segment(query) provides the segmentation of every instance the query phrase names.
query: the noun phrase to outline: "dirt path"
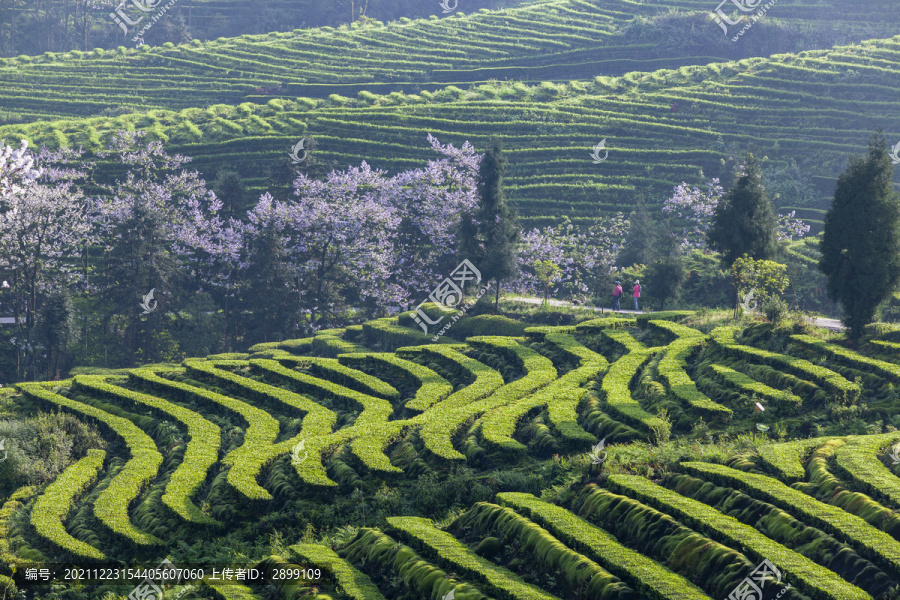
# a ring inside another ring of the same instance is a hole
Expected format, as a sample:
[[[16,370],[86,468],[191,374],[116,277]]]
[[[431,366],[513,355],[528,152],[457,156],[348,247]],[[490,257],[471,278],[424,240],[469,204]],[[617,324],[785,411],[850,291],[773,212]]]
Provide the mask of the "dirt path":
[[[609,308],[586,305],[575,305],[571,302],[552,299],[548,301],[551,306],[556,306],[581,309],[604,313],[631,314],[644,314],[649,311],[639,311],[623,309],[618,311],[614,311]],[[809,321],[816,326],[836,331],[840,331],[845,329],[841,321],[836,319],[822,318],[810,318]],[[506,298],[513,301],[537,305],[542,305],[542,299],[526,297],[513,296]],[[630,301],[632,298],[626,298],[621,302]]]

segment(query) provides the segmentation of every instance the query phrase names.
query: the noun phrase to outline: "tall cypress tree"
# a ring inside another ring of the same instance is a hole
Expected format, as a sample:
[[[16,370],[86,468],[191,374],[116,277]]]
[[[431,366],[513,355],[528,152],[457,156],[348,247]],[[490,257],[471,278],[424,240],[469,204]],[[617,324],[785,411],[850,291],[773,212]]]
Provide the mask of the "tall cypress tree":
[[[764,187],[761,169],[758,161],[753,155],[748,153],[732,187],[716,208],[713,221],[707,235],[710,247],[722,253],[722,261],[729,269],[736,259],[745,254],[757,260],[771,259],[777,251],[777,219],[773,208]]]
[[[828,292],[830,297],[841,304],[844,314],[843,322],[850,328],[850,336],[856,340],[861,336],[864,326],[873,320],[875,309],[893,290],[900,279],[900,198],[892,187],[893,167],[887,151],[883,133],[879,130],[871,137],[866,155],[850,157],[846,170],[838,178],[831,210],[826,214],[819,267],[828,279]]]
[[[652,257],[654,240],[657,236],[658,225],[654,221],[648,210],[643,199],[639,198],[637,204],[637,210],[630,213],[629,218],[629,229],[625,237],[625,243],[617,258],[617,265],[621,267],[627,267],[637,264],[648,264]]]
[[[483,279],[495,281],[495,311],[499,305],[499,294],[502,281],[507,280],[515,276],[518,270],[515,253],[515,243],[519,240],[520,232],[515,211],[508,206],[504,197],[502,187],[507,161],[502,152],[502,147],[498,139],[492,139],[490,147],[482,159],[480,167],[478,185],[479,201],[473,214],[464,215],[460,227],[460,258],[467,258],[475,264],[482,274]]]

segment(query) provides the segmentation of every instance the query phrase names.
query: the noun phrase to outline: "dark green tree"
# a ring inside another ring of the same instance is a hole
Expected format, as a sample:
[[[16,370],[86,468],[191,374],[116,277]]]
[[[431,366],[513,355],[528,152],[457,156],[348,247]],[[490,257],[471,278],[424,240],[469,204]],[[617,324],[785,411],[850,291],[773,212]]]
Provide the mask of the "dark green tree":
[[[672,235],[661,235],[658,240],[656,250],[645,272],[643,283],[647,295],[651,298],[659,301],[660,310],[665,310],[665,303],[669,300],[676,298],[688,277],[688,271],[685,265],[685,260],[679,249],[677,239]]]
[[[80,332],[76,319],[72,300],[67,289],[62,287],[53,290],[46,295],[43,302],[42,318],[37,322],[38,332],[38,338],[47,349],[47,379],[52,379],[54,374],[59,375],[60,360],[66,348],[79,339]]]
[[[773,258],[778,250],[777,235],[777,218],[763,184],[762,172],[758,160],[749,152],[735,176],[735,182],[716,208],[713,221],[707,235],[709,246],[722,254],[722,261],[729,270],[735,260],[745,254],[757,260]]]
[[[846,169],[838,179],[831,209],[826,215],[823,235],[820,247],[822,254],[818,267],[827,276],[829,297],[840,303],[844,313],[843,322],[849,327],[851,337],[857,339],[861,336],[864,326],[873,320],[876,307],[889,296],[900,280],[900,198],[892,187],[893,167],[887,151],[883,133],[879,130],[870,139],[868,151],[864,156],[851,156]]]
[[[495,282],[495,311],[499,305],[499,295],[502,282],[515,276],[519,270],[516,261],[515,245],[521,235],[515,211],[506,204],[502,188],[507,161],[503,155],[501,143],[494,138],[480,165],[478,186],[479,200],[474,210],[461,218],[459,255],[461,259],[469,259],[480,271],[484,280]]]
[[[245,201],[247,192],[247,188],[240,176],[236,171],[222,168],[217,173],[216,180],[212,183],[212,188],[216,195],[223,203],[222,212],[222,216],[226,221],[232,217],[240,219],[244,216],[246,210]]]
[[[646,264],[650,261],[654,240],[656,236],[657,226],[643,201],[639,199],[636,210],[631,212],[629,216],[629,228],[625,238],[625,243],[617,258],[617,266],[622,267]]]
[[[158,314],[144,314],[139,304],[152,288],[154,295],[147,306],[159,306],[159,314],[177,305],[182,295],[184,280],[177,258],[172,248],[174,243],[171,225],[163,212],[136,197],[126,219],[117,224],[111,234],[111,248],[106,254],[96,279],[102,290],[98,296],[108,311],[105,320],[108,327],[122,330],[121,337],[126,346],[123,352],[116,354],[122,361],[115,366],[134,366],[141,347],[146,345],[162,327]],[[149,360],[159,359],[142,350],[140,356]]]

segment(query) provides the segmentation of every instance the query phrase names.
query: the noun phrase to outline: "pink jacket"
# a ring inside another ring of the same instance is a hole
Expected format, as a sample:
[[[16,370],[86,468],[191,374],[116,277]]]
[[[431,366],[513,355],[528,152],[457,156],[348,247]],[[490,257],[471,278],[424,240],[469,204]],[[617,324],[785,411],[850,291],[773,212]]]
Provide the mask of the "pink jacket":
[[[633,289],[633,297],[638,298],[640,297],[640,285],[636,283]]]
[[[613,295],[619,297],[623,296],[624,294],[623,287],[622,289],[621,285],[617,285],[614,289]]]

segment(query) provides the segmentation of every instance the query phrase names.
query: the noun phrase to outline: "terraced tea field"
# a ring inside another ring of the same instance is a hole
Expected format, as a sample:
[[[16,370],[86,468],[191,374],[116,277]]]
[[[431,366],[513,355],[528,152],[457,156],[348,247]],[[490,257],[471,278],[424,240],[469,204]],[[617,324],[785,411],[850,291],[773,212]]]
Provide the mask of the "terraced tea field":
[[[215,105],[210,108],[35,123],[0,127],[0,139],[26,139],[53,147],[82,145],[94,151],[116,130],[144,129],[152,139],[165,140],[172,151],[195,157],[193,165],[211,180],[223,163],[240,171],[255,196],[266,188],[265,167],[285,158],[289,149],[301,136],[315,141],[307,168],[325,171],[366,163],[393,172],[418,166],[431,157],[426,135],[459,145],[468,140],[481,149],[493,134],[503,138],[510,165],[506,195],[517,204],[527,227],[568,215],[576,220],[633,208],[639,192],[657,200],[669,196],[674,182],[697,181],[699,176],[725,176],[728,168],[721,163],[738,147],[751,143],[770,159],[810,161],[809,172],[823,197],[829,196],[848,153],[861,150],[873,124],[883,124],[888,140],[900,139],[900,129],[891,130],[891,115],[900,114],[900,68],[900,37],[825,51],[712,64],[557,85],[548,82],[531,88],[519,82],[485,86],[469,92],[451,86],[433,95],[425,94],[296,101],[274,99],[265,104]],[[590,147],[605,138],[610,157],[600,166],[590,161]],[[122,176],[120,164],[102,164],[97,177]],[[820,222],[822,213],[806,211],[802,216]]]
[[[159,47],[124,48],[26,56],[0,60],[0,78],[4,92],[0,99],[0,116],[23,121],[92,116],[108,109],[144,111],[163,109],[177,110],[219,104],[262,103],[270,98],[295,99],[299,96],[324,98],[334,94],[354,97],[359,92],[386,94],[397,91],[412,93],[423,85],[432,90],[448,85],[510,79],[521,82],[564,81],[701,64],[762,54],[748,48],[737,49],[708,18],[709,4],[703,0],[633,2],[625,0],[550,0],[503,11],[483,10],[469,16],[459,11],[443,19],[402,19],[388,24],[357,22],[350,26],[278,32]],[[809,31],[825,37],[840,21],[839,43],[896,35],[898,23],[890,1],[875,0],[864,7],[833,1],[815,10],[795,0],[780,0],[778,18],[794,29],[792,36],[775,39],[766,54],[823,47],[800,41],[800,34]],[[651,37],[624,33],[624,28],[636,17],[653,18],[673,11],[692,12],[696,39],[679,41],[685,47],[672,50]]]
[[[286,539],[280,554],[262,557],[249,546],[245,556],[268,568],[321,568],[326,575],[314,582],[298,576],[269,586],[204,582],[196,597],[247,598],[447,598],[508,598],[723,599],[739,586],[758,585],[769,598],[846,600],[895,598],[900,585],[900,482],[888,449],[897,442],[900,366],[894,361],[895,331],[855,350],[807,333],[773,332],[771,326],[719,327],[707,334],[678,322],[693,314],[672,312],[585,321],[571,327],[520,327],[521,336],[475,335],[438,344],[414,328],[409,313],[303,339],[258,345],[248,353],[189,359],[177,368],[145,367],[114,375],[77,375],[66,381],[18,384],[1,405],[8,415],[27,416],[37,410],[62,411],[98,426],[107,447],[92,449],[49,484],[16,490],[0,509],[0,573],[33,561],[189,561],[198,546],[254,531],[275,520],[310,528],[302,539]],[[483,498],[433,519],[414,514],[372,514],[341,537],[322,538],[343,498],[388,498],[392,489],[429,490],[426,482],[464,472],[468,486]],[[724,454],[695,436],[705,430],[744,441],[741,452]],[[475,317],[457,330],[490,334],[492,320]],[[672,469],[655,468],[654,452],[675,451]],[[527,476],[539,473],[555,485],[536,489]],[[105,586],[106,598],[123,598],[130,590]],[[636,467],[628,447],[650,455]],[[670,439],[688,435],[697,441],[674,446]],[[519,469],[522,479],[503,479]],[[794,441],[773,441],[776,432]]]

